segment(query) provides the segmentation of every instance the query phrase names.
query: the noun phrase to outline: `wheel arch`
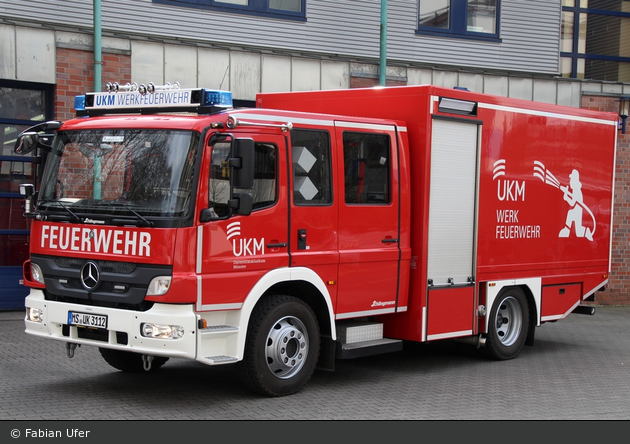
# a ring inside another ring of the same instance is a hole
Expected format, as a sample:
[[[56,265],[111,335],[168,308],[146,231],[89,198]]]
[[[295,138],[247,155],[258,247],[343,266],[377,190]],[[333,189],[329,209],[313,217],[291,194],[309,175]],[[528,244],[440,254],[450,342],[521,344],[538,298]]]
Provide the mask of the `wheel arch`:
[[[295,281],[286,281],[277,283],[270,287],[261,297],[259,301],[266,297],[276,294],[284,294],[298,298],[308,304],[314,312],[317,318],[320,328],[320,334],[325,335],[333,335],[335,330],[333,318],[334,314],[331,313],[325,299],[316,286],[311,282],[303,280],[297,280]]]
[[[250,291],[241,308],[240,323],[240,332],[237,346],[239,358],[243,356],[248,328],[251,321],[252,313],[255,307],[262,299],[275,294],[283,294],[295,297],[302,300],[309,305],[315,314],[320,327],[321,336],[328,335],[334,340],[336,339],[336,332],[332,299],[326,285],[313,270],[302,267],[294,268],[284,268],[272,270],[263,276]]]
[[[501,291],[505,289],[514,287],[519,288],[524,292],[528,303],[529,313],[529,332],[526,344],[531,346],[533,343],[534,327],[540,325],[542,282],[542,278],[529,278],[525,279],[518,279],[499,281],[490,281],[485,283],[486,287],[486,304],[487,312],[489,313],[494,303],[494,301]],[[484,332],[488,332],[489,315],[484,318]]]

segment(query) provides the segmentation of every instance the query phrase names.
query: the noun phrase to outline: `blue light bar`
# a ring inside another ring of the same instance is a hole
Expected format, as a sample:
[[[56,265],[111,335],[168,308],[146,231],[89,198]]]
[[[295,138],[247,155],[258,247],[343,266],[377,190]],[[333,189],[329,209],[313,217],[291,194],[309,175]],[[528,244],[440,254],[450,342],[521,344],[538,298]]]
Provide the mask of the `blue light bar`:
[[[78,95],[80,96],[75,96],[74,107],[75,111],[81,111],[85,110],[85,95]]]
[[[171,112],[189,112],[201,114],[211,114],[233,107],[232,93],[228,91],[216,90],[208,90],[201,88],[186,89],[159,87],[150,84],[151,88],[141,85],[138,89],[120,90],[113,90],[108,87],[109,92],[94,92],[75,97],[75,109],[78,116],[93,116],[109,114],[137,113],[146,114],[151,114]]]
[[[228,91],[212,90],[207,90],[203,90],[202,106],[233,107],[232,93]]]

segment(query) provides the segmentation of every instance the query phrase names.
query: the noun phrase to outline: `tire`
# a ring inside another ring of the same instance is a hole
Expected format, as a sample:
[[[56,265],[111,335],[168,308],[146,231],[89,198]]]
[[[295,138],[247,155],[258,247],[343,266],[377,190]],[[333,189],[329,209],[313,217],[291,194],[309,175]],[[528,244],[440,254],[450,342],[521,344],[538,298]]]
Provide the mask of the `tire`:
[[[113,367],[124,372],[133,373],[145,372],[142,356],[142,354],[117,350],[103,348],[99,348],[99,352],[106,362]],[[150,370],[148,371],[156,371],[167,362],[169,358],[163,357],[153,357]]]
[[[526,296],[521,289],[515,287],[502,290],[494,301],[488,322],[488,330],[486,338],[485,348],[481,349],[487,357],[497,360],[507,360],[515,358],[520,352],[526,340],[529,329],[529,309]]]
[[[276,295],[260,301],[253,311],[248,329],[243,360],[238,363],[238,375],[245,386],[257,393],[268,396],[283,396],[292,394],[300,390],[312,376],[319,356],[320,344],[319,328],[316,317],[311,308],[304,302],[294,297],[283,295]]]

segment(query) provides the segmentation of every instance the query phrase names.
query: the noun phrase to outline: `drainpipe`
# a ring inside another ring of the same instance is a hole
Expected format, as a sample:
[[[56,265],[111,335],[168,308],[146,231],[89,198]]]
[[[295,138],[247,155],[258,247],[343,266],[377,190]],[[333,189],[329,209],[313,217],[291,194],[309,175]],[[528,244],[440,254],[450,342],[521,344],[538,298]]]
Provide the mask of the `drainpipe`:
[[[94,64],[94,92],[101,92],[102,76],[102,64],[101,41],[101,0],[93,0],[93,18],[94,36],[93,40]],[[93,191],[94,199],[101,199],[101,157],[98,155],[99,151],[97,146],[94,159],[94,187]]]
[[[386,86],[386,58],[387,36],[387,0],[381,0],[381,7],[380,30],[380,54],[379,77],[379,86]]]
[[[101,42],[101,0],[93,0],[93,11],[94,33],[94,92],[101,92],[102,61]]]

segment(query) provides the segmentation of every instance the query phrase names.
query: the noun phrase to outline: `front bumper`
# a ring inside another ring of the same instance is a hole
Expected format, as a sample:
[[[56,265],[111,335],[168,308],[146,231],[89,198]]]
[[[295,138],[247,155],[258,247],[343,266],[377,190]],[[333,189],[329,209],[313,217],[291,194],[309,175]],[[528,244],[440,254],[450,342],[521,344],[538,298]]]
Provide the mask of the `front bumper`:
[[[32,288],[25,300],[25,306],[42,310],[42,322],[35,322],[25,319],[25,332],[31,335],[48,338],[70,343],[122,350],[147,355],[196,359],[198,329],[197,328],[197,317],[192,304],[177,305],[156,303],[150,310],[143,312],[77,304],[47,301],[41,290]],[[184,334],[181,339],[158,339],[141,336],[141,327],[142,323],[151,323],[183,326]],[[68,325],[68,311],[107,316],[108,323],[107,330],[89,329]]]

